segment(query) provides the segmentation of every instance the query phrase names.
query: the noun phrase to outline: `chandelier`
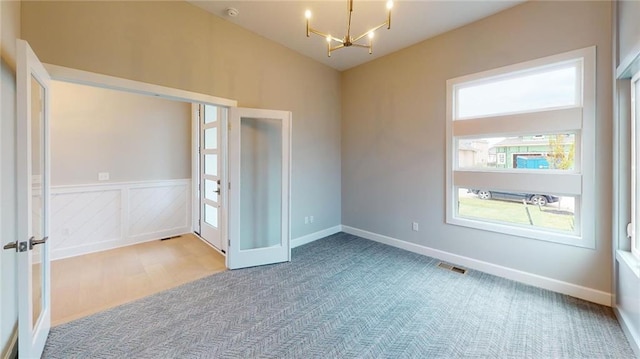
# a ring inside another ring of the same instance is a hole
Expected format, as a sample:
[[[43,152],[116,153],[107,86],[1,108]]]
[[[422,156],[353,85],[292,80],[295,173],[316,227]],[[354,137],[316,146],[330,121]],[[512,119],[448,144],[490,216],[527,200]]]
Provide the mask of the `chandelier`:
[[[351,37],[351,28],[353,8],[353,0],[348,0],[348,18],[346,35],[342,39],[334,37],[330,34],[324,33],[315,29],[310,26],[311,11],[307,9],[305,13],[306,21],[306,36],[309,37],[311,33],[324,37],[327,43],[327,53],[328,57],[331,57],[331,53],[336,50],[352,46],[369,49],[369,54],[372,54],[372,42],[375,31],[385,26],[390,30],[391,20],[391,10],[393,6],[393,0],[388,0],[386,5],[388,13],[387,14],[387,20],[383,23],[355,37]],[[365,37],[368,37],[368,44],[357,43]]]

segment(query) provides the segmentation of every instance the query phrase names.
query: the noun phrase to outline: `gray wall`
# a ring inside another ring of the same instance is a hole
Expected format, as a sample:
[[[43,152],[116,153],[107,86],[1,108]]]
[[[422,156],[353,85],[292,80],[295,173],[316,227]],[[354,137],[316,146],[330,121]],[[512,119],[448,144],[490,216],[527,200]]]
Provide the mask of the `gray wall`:
[[[637,51],[640,50],[640,22],[638,18],[640,14],[640,1],[632,0],[627,0],[623,1],[618,1],[618,7],[617,11],[618,17],[618,61],[623,61],[628,55],[637,55]]]
[[[16,90],[15,67],[16,55],[15,38],[20,36],[20,3],[1,1],[0,6],[1,19],[0,50],[0,149],[0,237],[3,245],[16,239],[16,180],[16,143],[15,134],[17,121],[16,104]],[[16,285],[16,251],[0,250],[0,353],[4,352],[17,322],[18,315]]]
[[[111,182],[180,179],[191,178],[191,104],[100,88],[53,81],[51,87],[52,94],[51,105],[51,185],[89,184],[98,182],[98,172],[109,172]]]
[[[238,100],[239,106],[288,110],[293,112],[292,147],[292,239],[337,225],[341,222],[340,129],[340,74],[334,70],[184,2],[29,2],[22,3],[22,34],[43,62]],[[315,216],[314,224],[304,225],[304,216]]]
[[[448,252],[606,292],[611,292],[611,131],[612,127],[611,74],[611,4],[607,2],[554,2],[535,1],[526,3],[366,64],[344,72],[342,79],[342,196],[343,224],[349,226]],[[596,249],[581,248],[445,224],[445,130],[446,80],[452,78],[594,45],[597,46],[597,88],[596,140],[597,156],[596,171],[597,201],[596,220]],[[420,232],[411,231],[411,221],[420,222]]]

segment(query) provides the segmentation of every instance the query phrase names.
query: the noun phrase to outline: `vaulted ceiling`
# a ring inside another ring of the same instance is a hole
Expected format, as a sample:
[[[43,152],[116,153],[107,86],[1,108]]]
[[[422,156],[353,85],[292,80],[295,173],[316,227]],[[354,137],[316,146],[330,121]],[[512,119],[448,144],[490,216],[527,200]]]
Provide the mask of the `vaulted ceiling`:
[[[392,12],[391,30],[384,28],[377,31],[373,44],[373,54],[369,55],[366,49],[352,47],[336,51],[328,58],[326,41],[318,36],[306,37],[304,12],[309,9],[312,13],[311,24],[314,28],[342,39],[346,33],[348,0],[307,1],[301,0],[275,1],[264,0],[254,1],[230,0],[201,1],[191,0],[189,2],[227,20],[338,70],[344,70],[396,51],[448,31],[491,15],[523,2],[525,0],[472,0],[468,1],[396,0]],[[358,35],[386,21],[386,0],[365,1],[353,0],[352,35]],[[238,9],[238,15],[234,17],[227,15],[228,8]]]

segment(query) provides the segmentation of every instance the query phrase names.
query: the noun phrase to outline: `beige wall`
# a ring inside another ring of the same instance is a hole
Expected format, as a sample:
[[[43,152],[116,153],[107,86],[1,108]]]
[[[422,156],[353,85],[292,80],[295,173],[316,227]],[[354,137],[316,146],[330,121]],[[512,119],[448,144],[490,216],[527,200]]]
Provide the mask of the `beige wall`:
[[[0,245],[16,240],[16,173],[16,143],[15,134],[17,121],[16,104],[16,83],[15,74],[16,52],[15,39],[20,36],[20,2],[14,2],[0,1],[0,110],[0,173],[0,237],[2,241]],[[0,250],[0,355],[5,351],[18,317],[16,282],[16,262],[17,256],[15,251]]]
[[[460,255],[606,292],[611,292],[611,160],[612,156],[611,49],[611,6],[609,2],[588,1],[552,2],[534,0],[345,72],[342,79],[343,106],[342,119],[342,224]],[[596,249],[580,248],[445,224],[445,128],[446,80],[452,78],[585,47],[597,45],[597,164],[597,217],[586,220],[596,220]],[[411,231],[411,221],[420,222],[420,232]]]
[[[52,185],[90,184],[98,182],[98,172],[109,172],[111,182],[159,180],[191,178],[191,104],[106,89],[53,81],[51,88],[52,93],[51,108],[51,167]]]
[[[341,214],[340,191],[340,118],[341,114],[340,73],[184,2],[28,2],[22,3],[22,34],[44,62],[238,100],[239,106],[290,110],[293,114],[292,163],[292,239],[340,224]],[[304,216],[314,215],[314,224],[304,225]]]

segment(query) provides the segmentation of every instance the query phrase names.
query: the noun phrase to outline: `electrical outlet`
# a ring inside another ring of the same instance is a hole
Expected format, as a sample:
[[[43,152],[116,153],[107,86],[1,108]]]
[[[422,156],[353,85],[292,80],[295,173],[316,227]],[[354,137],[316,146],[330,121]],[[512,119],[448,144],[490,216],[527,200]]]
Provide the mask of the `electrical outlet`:
[[[419,224],[417,222],[413,222],[412,225],[412,230],[415,231],[419,231]]]
[[[98,180],[101,181],[105,181],[109,180],[110,176],[109,177],[109,172],[99,172],[98,175]]]
[[[305,224],[309,224],[309,217],[307,216],[305,216],[304,221]]]
[[[312,223],[314,222],[314,216],[310,216],[309,218],[309,222]]]

